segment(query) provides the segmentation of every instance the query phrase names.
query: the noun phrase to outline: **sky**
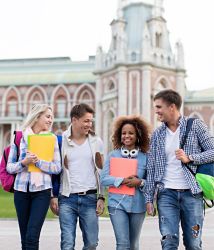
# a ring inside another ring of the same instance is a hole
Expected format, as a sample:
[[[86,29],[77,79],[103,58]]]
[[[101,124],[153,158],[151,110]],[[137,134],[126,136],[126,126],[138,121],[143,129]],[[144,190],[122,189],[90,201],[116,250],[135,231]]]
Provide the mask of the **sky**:
[[[82,60],[87,60],[89,55],[95,55],[97,46],[102,45],[104,52],[108,50],[111,38],[111,30],[110,23],[116,17],[117,9],[117,0],[0,0],[0,59],[39,58],[69,56],[73,61]],[[214,5],[214,1],[210,0],[164,0],[164,16],[167,22],[167,26],[170,33],[170,39],[173,51],[177,40],[181,40],[184,46],[185,58],[185,64],[187,72],[186,82],[188,90],[197,90],[214,87],[213,71],[214,51],[214,36],[213,29],[214,17],[213,13]]]

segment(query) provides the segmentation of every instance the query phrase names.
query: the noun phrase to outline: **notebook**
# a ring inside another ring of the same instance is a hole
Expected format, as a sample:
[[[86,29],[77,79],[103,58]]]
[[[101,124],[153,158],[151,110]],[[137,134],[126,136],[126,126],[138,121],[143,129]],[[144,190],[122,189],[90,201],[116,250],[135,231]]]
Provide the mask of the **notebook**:
[[[44,160],[50,162],[53,160],[54,154],[55,137],[53,134],[49,133],[50,134],[37,134],[29,135],[28,138],[28,150],[33,153],[37,155],[37,156],[40,160]],[[32,163],[28,165],[28,171],[31,172],[41,172],[41,170]]]
[[[111,158],[110,161],[110,175],[116,177],[121,177],[125,178],[132,175],[137,175],[137,161],[136,159],[120,158]],[[109,192],[119,194],[135,195],[135,187],[128,187],[125,185],[119,185],[121,186],[117,188],[115,187],[109,187]]]

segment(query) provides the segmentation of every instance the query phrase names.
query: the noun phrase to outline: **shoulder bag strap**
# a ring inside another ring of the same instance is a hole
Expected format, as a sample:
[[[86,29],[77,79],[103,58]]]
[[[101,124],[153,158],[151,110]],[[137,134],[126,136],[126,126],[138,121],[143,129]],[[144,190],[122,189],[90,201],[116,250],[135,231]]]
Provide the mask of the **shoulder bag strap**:
[[[183,141],[181,143],[181,149],[183,149],[183,148],[186,143],[186,142],[189,132],[191,129],[193,122],[195,119],[196,118],[188,118],[187,122],[186,129]],[[184,165],[191,173],[191,174],[195,176],[195,174],[192,170],[188,165],[184,164]]]

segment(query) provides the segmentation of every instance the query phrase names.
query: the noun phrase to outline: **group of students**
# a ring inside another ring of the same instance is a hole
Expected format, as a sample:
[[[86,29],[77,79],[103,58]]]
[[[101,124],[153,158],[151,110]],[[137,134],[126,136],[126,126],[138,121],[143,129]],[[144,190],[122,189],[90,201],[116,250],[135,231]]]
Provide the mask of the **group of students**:
[[[62,136],[62,147],[60,153],[57,141],[55,142],[53,162],[48,162],[40,159],[34,154],[28,151],[28,135],[32,134],[49,133],[53,122],[53,112],[50,106],[43,104],[34,105],[23,125],[23,136],[20,146],[20,158],[16,160],[16,146],[12,144],[7,166],[7,171],[12,174],[16,174],[14,186],[14,199],[21,236],[22,250],[31,250],[39,249],[39,241],[40,233],[49,205],[54,214],[58,215],[61,232],[61,250],[73,250],[75,246],[76,228],[78,219],[84,243],[83,250],[95,250],[98,244],[98,218],[104,211],[105,196],[104,195],[105,187],[114,187],[119,189],[122,185],[136,189],[133,195],[128,194],[108,192],[108,210],[115,236],[117,250],[140,250],[139,241],[141,230],[146,213],[153,216],[155,210],[154,201],[157,201],[157,205],[159,220],[159,227],[162,237],[161,241],[162,249],[167,250],[177,250],[179,243],[179,227],[180,221],[183,232],[183,242],[186,249],[191,250],[202,250],[201,236],[204,216],[203,211],[203,197],[202,192],[195,179],[183,164],[188,164],[192,171],[196,172],[196,166],[203,163],[214,161],[214,140],[211,136],[206,125],[200,119],[195,119],[189,136],[183,149],[179,149],[184,136],[188,118],[182,116],[180,111],[182,100],[179,94],[172,90],[163,90],[154,96],[154,110],[162,124],[150,137],[150,128],[141,116],[122,116],[117,118],[114,124],[112,138],[113,148],[104,161],[103,146],[102,140],[93,132],[94,109],[85,104],[74,105],[70,113],[71,124]],[[123,178],[110,175],[111,158],[137,159],[137,174]],[[60,185],[58,197],[53,196],[51,175],[60,174]],[[28,172],[28,166],[31,162],[42,171],[38,173]]]

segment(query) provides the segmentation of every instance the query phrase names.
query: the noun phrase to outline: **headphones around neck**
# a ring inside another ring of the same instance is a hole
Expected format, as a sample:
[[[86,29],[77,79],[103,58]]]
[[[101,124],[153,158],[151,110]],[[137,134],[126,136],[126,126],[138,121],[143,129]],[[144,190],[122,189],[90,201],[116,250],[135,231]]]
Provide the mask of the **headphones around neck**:
[[[129,151],[129,150],[123,147],[121,149],[121,155],[126,158],[136,158],[138,154],[139,150],[140,149],[133,149]]]

